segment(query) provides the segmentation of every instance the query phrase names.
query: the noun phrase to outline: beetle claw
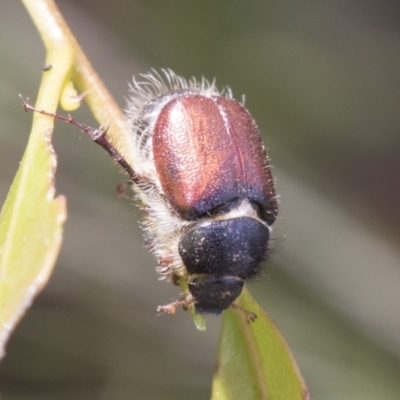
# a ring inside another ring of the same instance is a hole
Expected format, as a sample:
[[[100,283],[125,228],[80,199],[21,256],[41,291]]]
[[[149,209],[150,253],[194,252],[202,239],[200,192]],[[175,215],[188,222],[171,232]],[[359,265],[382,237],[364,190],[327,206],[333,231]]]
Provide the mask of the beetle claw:
[[[169,315],[175,315],[176,311],[176,307],[181,306],[182,306],[184,310],[187,310],[188,306],[194,302],[193,298],[182,298],[184,299],[177,300],[167,305],[157,307],[157,312],[159,315],[165,313]]]
[[[231,306],[233,308],[241,311],[245,313],[247,323],[254,322],[256,321],[257,317],[257,315],[256,314],[252,312],[247,310],[235,303],[232,303]]]

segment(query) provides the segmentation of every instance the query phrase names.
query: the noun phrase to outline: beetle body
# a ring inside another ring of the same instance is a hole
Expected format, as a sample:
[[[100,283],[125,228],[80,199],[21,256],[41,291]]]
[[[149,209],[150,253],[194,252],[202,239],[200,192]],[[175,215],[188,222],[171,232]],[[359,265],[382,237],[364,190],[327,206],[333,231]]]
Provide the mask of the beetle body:
[[[196,312],[200,314],[219,314],[231,305],[240,293],[246,280],[257,275],[268,250],[268,244],[271,228],[277,214],[277,203],[268,161],[256,124],[244,106],[232,98],[230,91],[222,94],[211,84],[205,82],[187,81],[169,71],[164,71],[167,83],[157,74],[145,76],[147,83],[134,83],[132,97],[127,109],[132,131],[132,149],[138,161],[135,170],[140,179],[136,187],[137,198],[142,205],[146,215],[143,226],[148,244],[158,259],[158,271],[163,277],[175,281],[182,279],[188,283],[189,291],[178,304],[193,304]]]

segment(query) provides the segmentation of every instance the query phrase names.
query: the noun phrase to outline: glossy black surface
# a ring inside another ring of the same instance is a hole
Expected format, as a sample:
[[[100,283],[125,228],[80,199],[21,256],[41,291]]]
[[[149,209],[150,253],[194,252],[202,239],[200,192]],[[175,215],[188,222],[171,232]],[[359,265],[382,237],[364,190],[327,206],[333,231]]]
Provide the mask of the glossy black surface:
[[[256,275],[267,251],[268,246],[269,232],[268,228],[253,218],[245,217],[211,222],[209,223],[196,225],[183,235],[179,243],[179,252],[189,274],[209,274],[216,277],[229,276],[239,277],[243,279]]]
[[[210,314],[219,315],[223,310],[227,309],[240,294],[244,284],[243,280],[229,276],[227,277],[216,277],[209,275],[201,275],[189,280],[189,289],[195,300],[195,310],[197,314]]]

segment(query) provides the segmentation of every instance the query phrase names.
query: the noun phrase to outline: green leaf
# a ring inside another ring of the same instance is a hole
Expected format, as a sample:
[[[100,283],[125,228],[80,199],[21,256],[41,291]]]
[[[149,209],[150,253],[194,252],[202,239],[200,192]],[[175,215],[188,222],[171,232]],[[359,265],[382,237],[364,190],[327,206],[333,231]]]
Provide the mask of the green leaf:
[[[255,322],[247,323],[246,316],[243,311],[230,308],[223,313],[223,319],[217,364],[212,391],[212,400],[303,400],[309,398],[307,389],[291,353],[285,341],[276,326],[261,307],[252,297],[245,288],[237,304],[245,309],[254,312],[258,317]]]
[[[65,198],[60,196],[54,200],[54,174],[56,166],[56,158],[50,142],[53,121],[47,117],[37,116],[24,156],[0,215],[0,359],[4,354],[4,347],[13,329],[31,303],[34,298],[46,283],[53,267],[60,247],[62,236],[62,226],[66,216],[65,205]]]

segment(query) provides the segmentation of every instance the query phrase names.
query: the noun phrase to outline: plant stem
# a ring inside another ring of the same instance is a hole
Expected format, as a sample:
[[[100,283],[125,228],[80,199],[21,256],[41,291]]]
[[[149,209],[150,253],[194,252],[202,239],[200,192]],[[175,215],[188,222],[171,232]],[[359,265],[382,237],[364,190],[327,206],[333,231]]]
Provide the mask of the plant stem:
[[[71,79],[81,92],[89,91],[85,99],[94,116],[103,127],[110,126],[107,135],[113,144],[129,163],[133,166],[135,160],[131,159],[129,135],[125,118],[121,110],[92,67],[76,40],[53,0],[22,0],[30,15],[42,39],[47,51],[46,64],[51,64],[53,68],[47,75],[54,76],[54,81],[49,79],[49,85],[54,84],[53,90],[58,92],[57,102],[62,94],[62,90]],[[51,112],[55,111],[54,104],[55,96],[47,102],[39,97],[40,103],[35,104],[37,108],[45,109]],[[62,89],[59,85],[62,80]]]

